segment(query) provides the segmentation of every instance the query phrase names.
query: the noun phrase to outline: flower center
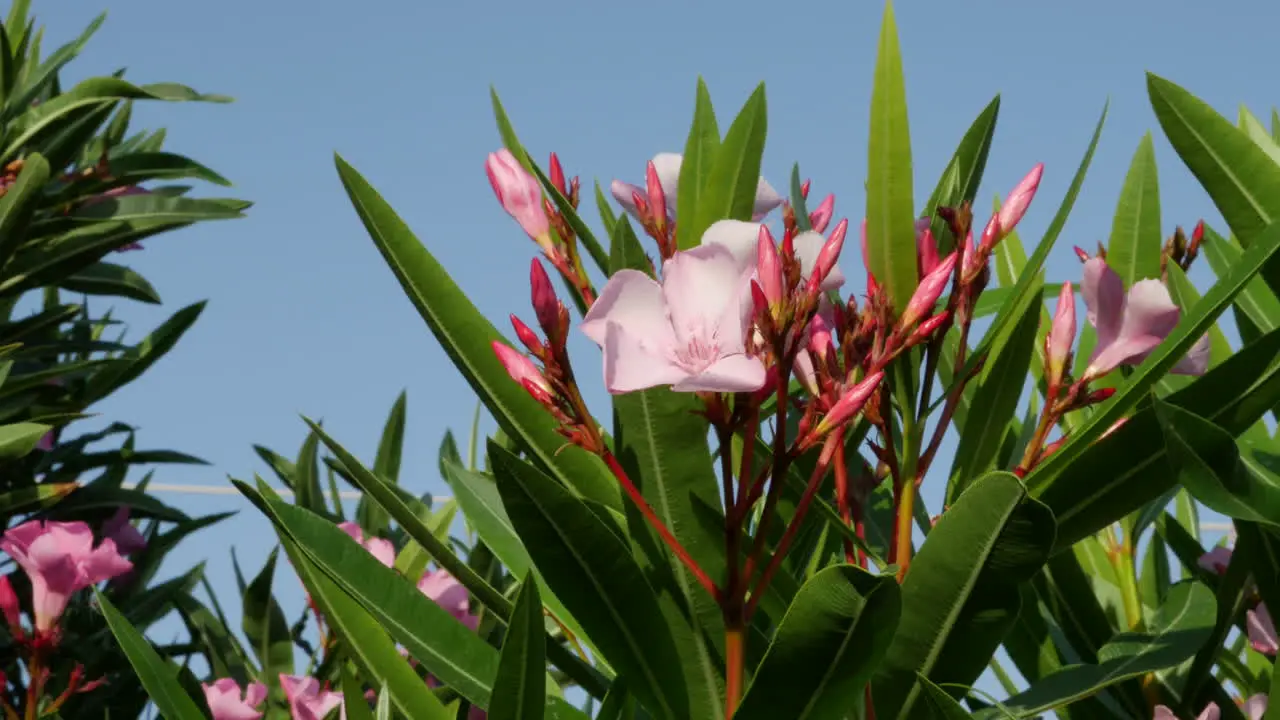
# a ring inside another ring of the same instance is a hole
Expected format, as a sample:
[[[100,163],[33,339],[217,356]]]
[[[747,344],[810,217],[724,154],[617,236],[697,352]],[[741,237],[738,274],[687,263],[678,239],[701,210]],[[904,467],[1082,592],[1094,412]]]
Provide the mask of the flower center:
[[[701,334],[693,334],[684,345],[676,348],[675,353],[675,361],[691,374],[698,374],[705,370],[721,357],[720,346],[715,337],[707,337]]]

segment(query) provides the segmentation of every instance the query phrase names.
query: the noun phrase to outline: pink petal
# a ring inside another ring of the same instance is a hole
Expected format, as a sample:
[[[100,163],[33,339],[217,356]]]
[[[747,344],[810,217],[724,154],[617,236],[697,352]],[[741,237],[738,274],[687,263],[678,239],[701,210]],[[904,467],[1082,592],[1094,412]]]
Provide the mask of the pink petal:
[[[104,581],[125,573],[132,569],[133,565],[130,561],[121,556],[113,540],[105,539],[82,563],[85,584],[84,587]]]
[[[364,538],[363,531],[359,525],[354,522],[349,521],[338,524],[338,528],[347,534],[358,543],[363,543]]]
[[[1124,316],[1126,298],[1122,280],[1101,258],[1095,257],[1085,262],[1081,286],[1081,293],[1084,298],[1087,310],[1087,318],[1097,331],[1097,347],[1101,348],[1110,344],[1119,333]]]
[[[1210,343],[1209,336],[1205,334],[1192,347],[1183,358],[1178,361],[1169,372],[1175,374],[1199,376],[1206,372],[1210,361]]]
[[[245,692],[245,703],[251,706],[257,706],[267,698],[268,692],[266,685],[260,682],[251,682]]]
[[[389,568],[394,566],[396,557],[396,552],[392,542],[382,538],[371,538],[364,543],[364,546],[380,563]]]
[[[1232,550],[1224,546],[1216,546],[1198,559],[1198,565],[1208,571],[1218,574],[1224,573],[1231,559],[1232,554]]]
[[[1154,336],[1162,339],[1168,336],[1177,324],[1180,313],[1179,309],[1173,302],[1165,285],[1158,280],[1148,279],[1136,282],[1128,293],[1119,338]]]
[[[817,396],[820,390],[817,384],[816,373],[814,363],[809,351],[802,349],[796,356],[793,368],[794,375],[811,395]]]
[[[1177,715],[1167,707],[1162,705],[1157,705],[1154,710],[1152,720],[1178,720]]]
[[[766,378],[766,369],[761,359],[741,354],[724,356],[699,374],[674,385],[673,390],[680,392],[695,392],[699,391],[720,392],[752,392],[764,386]]]
[[[742,269],[754,266],[757,258],[760,227],[759,223],[730,220],[721,220],[712,224],[704,233],[700,241],[702,245],[713,244],[722,246],[729,250]]]
[[[1259,693],[1248,698],[1243,704],[1242,709],[1246,717],[1250,720],[1261,720],[1265,714],[1268,707],[1268,695],[1263,693]]]
[[[749,290],[739,263],[729,250],[719,244],[708,244],[675,254],[664,263],[662,290],[677,346],[685,345],[692,339],[705,340],[719,324],[729,308],[739,309]],[[635,330],[627,325],[628,334],[636,334]]]
[[[682,162],[682,155],[675,153],[666,152],[655,155],[652,160],[660,183],[662,187],[669,217],[675,217],[677,205],[678,185]]]
[[[638,209],[633,198],[633,193],[638,193],[642,199],[645,197],[645,190],[636,186],[615,179],[610,186],[610,191],[614,198],[623,208],[626,212],[634,217],[638,217]]]
[[[1197,717],[1197,720],[1219,720],[1220,716],[1220,708],[1214,703],[1209,703]]]
[[[581,331],[601,347],[605,345],[608,322],[616,322],[626,327],[628,331],[644,343],[656,346],[668,345],[674,341],[671,323],[667,315],[667,307],[661,285],[642,272],[634,270],[621,270],[612,275],[580,325]]]
[[[1088,373],[1093,377],[1102,377],[1118,366],[1138,362],[1162,342],[1163,338],[1155,336],[1138,336],[1117,339],[1109,345],[1105,346],[1099,345],[1095,350],[1090,362]]]
[[[796,257],[800,264],[802,277],[807,279],[812,272],[821,251],[828,239],[816,232],[808,231],[798,234],[793,240]],[[846,279],[839,267],[835,265],[819,287],[824,291],[838,289],[843,285]]]
[[[671,345],[661,346],[650,345],[619,323],[610,320],[604,348],[604,376],[606,387],[611,394],[619,394],[653,387],[673,385],[687,378],[688,374],[671,360]]]
[[[753,208],[753,219],[762,219],[771,212],[782,204],[784,200],[770,184],[761,177],[758,181],[757,190]]]
[[[1247,633],[1250,644],[1257,652],[1274,657],[1280,649],[1280,641],[1277,637],[1276,629],[1265,605],[1259,604],[1256,610],[1247,611]]]

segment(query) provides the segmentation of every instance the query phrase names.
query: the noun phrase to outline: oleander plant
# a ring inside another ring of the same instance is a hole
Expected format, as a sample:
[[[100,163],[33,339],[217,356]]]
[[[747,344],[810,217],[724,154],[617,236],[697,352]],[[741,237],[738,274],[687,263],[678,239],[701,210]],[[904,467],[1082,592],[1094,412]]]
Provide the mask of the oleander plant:
[[[502,146],[483,162],[499,204],[531,240],[530,309],[512,308],[510,337],[488,320],[371,184],[339,156],[337,173],[375,247],[499,430],[484,438],[477,415],[465,448],[446,435],[438,462],[453,499],[438,504],[399,485],[407,400],[395,402],[369,465],[315,422],[295,461],[259,446],[273,482],[231,480],[272,526],[307,599],[292,624],[271,590],[279,554],[239,589],[245,610],[240,633],[189,595],[183,600],[200,669],[153,640],[107,589],[94,589],[99,626],[108,627],[157,711],[168,720],[290,718],[776,720],[978,718],[1269,718],[1278,635],[1267,609],[1280,603],[1280,236],[1280,114],[1267,127],[1246,109],[1234,124],[1172,81],[1148,74],[1148,96],[1163,135],[1212,200],[1224,225],[1187,218],[1191,231],[1163,228],[1153,136],[1138,141],[1107,242],[1075,252],[1081,263],[1059,282],[1046,282],[1046,260],[1062,235],[1104,127],[1105,106],[1043,237],[1024,243],[1017,230],[1049,169],[1028,158],[1024,177],[984,178],[1000,105],[997,95],[972,122],[926,200],[916,194],[898,31],[886,5],[870,103],[865,219],[839,218],[833,193],[814,203],[798,164],[781,190],[760,175],[767,128],[766,90],[760,85],[723,131],[704,82],[697,83],[692,125],[680,154],[665,152],[593,193],[597,221],[589,224],[581,184],[552,153],[543,167],[520,141],[495,92],[493,105]],[[93,546],[86,530],[17,525],[4,535],[36,598],[27,674],[49,640],[52,579],[74,570],[80,590],[121,569],[117,544]],[[1228,541],[1207,546],[1200,532],[1202,511],[1231,519]],[[1187,276],[1198,259],[1217,280],[1201,290]],[[1002,191],[989,213],[978,208],[984,179]],[[600,357],[569,353],[575,333],[599,346]],[[53,698],[25,717],[69,716]],[[363,493],[352,514],[341,499],[342,485]],[[159,191],[109,202],[147,202]]]

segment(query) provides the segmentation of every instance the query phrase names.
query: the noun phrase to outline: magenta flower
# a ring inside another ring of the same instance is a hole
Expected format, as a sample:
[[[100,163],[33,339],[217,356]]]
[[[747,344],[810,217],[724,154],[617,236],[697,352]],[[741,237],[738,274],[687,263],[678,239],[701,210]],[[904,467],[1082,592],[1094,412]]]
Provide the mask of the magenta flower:
[[[120,555],[112,539],[106,539],[95,549],[93,545],[93,534],[87,523],[32,520],[10,529],[0,539],[0,549],[9,554],[26,573],[32,585],[35,626],[38,632],[46,632],[52,629],[68,604],[71,595],[78,591],[132,570],[132,564]]]
[[[343,698],[342,693],[322,690],[319,681],[313,677],[301,677],[282,674],[278,677],[288,701],[292,720],[322,720],[335,708],[340,708],[340,718],[346,719],[345,709],[342,705]]]
[[[541,189],[537,179],[524,168],[509,150],[504,148],[495,153],[490,153],[486,160],[485,169],[493,190],[504,210],[515,219],[522,229],[544,249],[550,252],[552,248],[549,232],[549,221],[543,206]]]
[[[747,270],[754,268],[758,262],[760,230],[762,226],[758,223],[730,220],[721,220],[710,226],[704,234],[701,241],[702,246],[710,244],[723,246],[730,251],[740,268]],[[798,234],[793,240],[795,255],[801,265],[802,286],[819,263],[822,251],[829,241],[818,232],[808,231]],[[844,284],[846,278],[838,267],[833,267],[821,282],[820,290],[836,290]]]
[[[1219,720],[1220,714],[1220,708],[1214,703],[1209,703],[1198,716],[1196,720]],[[1174,712],[1164,705],[1159,705],[1154,708],[1153,720],[1178,720],[1178,716]]]
[[[381,563],[387,567],[393,567],[395,562],[396,554],[393,544],[388,540],[376,537],[365,538],[362,529],[354,522],[339,523],[338,527],[360,544]]]
[[[682,163],[682,155],[674,153],[659,153],[651,161],[661,188],[668,221],[675,220],[679,176]],[[761,177],[758,182],[753,212],[753,219],[761,219],[783,203],[783,198]],[[639,220],[638,210],[632,195],[637,194],[647,201],[648,189],[616,180],[611,185],[611,192],[617,202],[632,216]]]
[[[474,632],[478,628],[479,618],[470,612],[469,603],[469,592],[447,571],[440,569],[423,574],[417,585],[420,591]]]
[[[221,678],[210,684],[202,684],[206,701],[211,712],[213,720],[257,720],[262,717],[262,713],[256,709],[267,697],[267,689],[264,684],[257,682],[250,683],[242,695],[241,688],[233,678]]]
[[[114,515],[103,524],[103,536],[113,541],[121,555],[129,555],[147,548],[147,543],[144,537],[129,521],[130,509],[126,506],[120,506]]]
[[[675,254],[664,263],[662,283],[637,270],[621,270],[612,276],[581,324],[582,332],[603,348],[605,384],[613,395],[659,386],[672,386],[676,391],[751,392],[765,385],[766,371],[762,360],[746,355],[745,340],[752,309],[747,288],[754,269],[754,257],[746,270],[727,248],[713,243]]]
[[[1097,343],[1085,376],[1092,379],[1104,376],[1120,365],[1137,365],[1173,331],[1179,319],[1180,310],[1173,302],[1166,287],[1160,281],[1152,279],[1140,280],[1126,294],[1120,277],[1099,256],[1086,260],[1081,287],[1088,311],[1087,315],[1097,334]],[[1176,374],[1201,375],[1207,369],[1209,345],[1206,335],[1169,372]]]
[[[1253,649],[1268,656],[1275,656],[1280,647],[1276,629],[1265,605],[1259,604],[1255,610],[1249,610],[1246,615],[1247,621],[1247,633],[1250,644]]]

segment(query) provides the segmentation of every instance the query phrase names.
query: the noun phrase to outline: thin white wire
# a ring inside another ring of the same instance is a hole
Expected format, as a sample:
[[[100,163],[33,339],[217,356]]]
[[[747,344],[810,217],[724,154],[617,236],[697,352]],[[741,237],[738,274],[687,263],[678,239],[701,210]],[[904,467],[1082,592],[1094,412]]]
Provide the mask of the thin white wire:
[[[146,490],[156,492],[182,494],[205,495],[240,495],[239,491],[233,487],[226,486],[183,484],[150,483],[146,486]],[[1199,527],[1204,531],[1230,531],[1233,526],[1228,522],[1202,522]],[[360,499],[364,495],[357,491],[339,491],[339,497],[343,499]],[[283,488],[274,488],[275,492],[282,495],[292,495],[293,491]],[[433,496],[432,500],[449,500],[449,496]],[[125,483],[124,487],[132,489],[136,487],[136,483]]]

